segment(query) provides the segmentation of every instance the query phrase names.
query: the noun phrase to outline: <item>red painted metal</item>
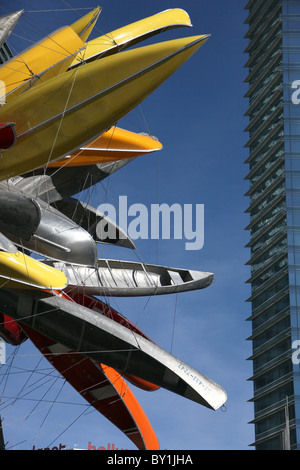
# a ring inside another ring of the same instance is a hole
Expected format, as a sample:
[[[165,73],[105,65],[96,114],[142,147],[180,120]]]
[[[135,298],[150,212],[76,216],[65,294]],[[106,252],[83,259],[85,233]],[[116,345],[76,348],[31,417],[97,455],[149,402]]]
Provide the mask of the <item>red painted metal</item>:
[[[4,314],[0,313],[0,337],[6,342],[14,346],[17,346],[23,343],[27,339],[27,335],[23,331],[18,324],[18,323],[8,316]]]
[[[16,124],[12,123],[0,123],[0,150],[6,150],[13,146],[16,141],[17,137],[14,125]]]

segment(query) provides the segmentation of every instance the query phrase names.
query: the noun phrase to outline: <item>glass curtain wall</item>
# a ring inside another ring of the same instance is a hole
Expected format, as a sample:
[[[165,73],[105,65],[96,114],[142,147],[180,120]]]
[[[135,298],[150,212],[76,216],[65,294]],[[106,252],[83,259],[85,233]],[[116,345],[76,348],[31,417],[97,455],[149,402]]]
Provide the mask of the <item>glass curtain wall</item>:
[[[295,448],[300,449],[300,389],[299,376],[300,368],[299,364],[300,360],[300,286],[300,98],[300,2],[284,0],[282,6],[283,65],[284,103],[284,130],[286,185],[287,223],[288,257],[290,292],[290,312],[292,351],[294,419],[293,423]]]
[[[249,240],[251,276],[248,281],[251,286],[251,295],[248,300],[252,306],[252,313],[249,319],[252,323],[252,350],[253,376],[253,396],[250,400],[254,405],[255,442],[250,444],[258,450],[300,448],[300,438],[298,431],[300,396],[298,392],[299,384],[300,339],[298,320],[300,311],[300,1],[283,0],[249,0],[246,6],[248,31],[246,35],[248,45],[245,51],[249,57],[245,65],[248,69],[248,91],[246,95],[250,105],[246,113],[250,120],[247,127],[249,155],[247,159],[249,187],[247,194],[249,201],[248,211],[250,222],[247,228],[250,234]]]

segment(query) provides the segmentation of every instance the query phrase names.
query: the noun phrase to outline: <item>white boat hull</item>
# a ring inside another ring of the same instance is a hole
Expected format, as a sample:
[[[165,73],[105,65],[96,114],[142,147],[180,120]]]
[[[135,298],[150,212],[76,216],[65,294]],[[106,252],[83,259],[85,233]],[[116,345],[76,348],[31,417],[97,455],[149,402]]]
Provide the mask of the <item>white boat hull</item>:
[[[83,354],[95,360],[110,366],[123,373],[131,374],[207,407],[215,410],[219,408],[225,403],[227,396],[223,388],[213,381],[150,341],[107,317],[63,298],[56,296],[41,298],[19,295],[13,292],[0,290],[0,301],[5,303],[7,315],[26,324],[40,333],[62,344],[66,347]]]

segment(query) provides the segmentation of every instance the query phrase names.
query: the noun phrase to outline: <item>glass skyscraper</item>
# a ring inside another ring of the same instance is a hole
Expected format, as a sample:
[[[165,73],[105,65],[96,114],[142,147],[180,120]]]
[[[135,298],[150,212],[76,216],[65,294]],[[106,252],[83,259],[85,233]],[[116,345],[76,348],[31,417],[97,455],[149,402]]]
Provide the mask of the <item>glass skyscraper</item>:
[[[250,320],[252,324],[252,351],[253,375],[249,379],[253,381],[253,395],[250,399],[254,406],[255,442],[251,443],[257,450],[289,448],[293,450],[300,449],[300,243],[300,0],[249,0],[246,5],[248,30],[246,36],[249,42],[246,51],[248,59],[245,65],[248,69],[247,75],[249,108],[246,113],[250,120],[247,127],[249,155],[247,159],[249,187],[247,194],[249,198],[249,240],[251,276],[248,281],[251,285],[251,294],[248,300],[252,307]]]
[[[0,49],[0,65],[11,59],[13,56],[7,44],[8,43],[4,43],[2,47]]]

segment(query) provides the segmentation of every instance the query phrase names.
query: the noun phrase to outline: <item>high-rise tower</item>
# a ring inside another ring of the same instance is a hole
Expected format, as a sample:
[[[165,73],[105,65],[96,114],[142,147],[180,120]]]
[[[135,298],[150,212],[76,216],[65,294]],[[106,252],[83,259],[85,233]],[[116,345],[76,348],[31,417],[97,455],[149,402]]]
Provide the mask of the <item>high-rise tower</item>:
[[[300,375],[299,361],[300,357],[300,313],[300,2],[289,0],[249,0],[246,5],[248,30],[246,36],[249,41],[246,51],[248,58],[246,65],[248,69],[247,81],[249,86],[246,96],[249,100],[248,116],[250,120],[246,130],[250,135],[246,145],[250,151],[247,159],[249,187],[247,194],[250,200],[248,210],[250,217],[248,228],[250,233],[248,246],[250,250],[251,277],[248,281],[251,285],[251,295],[248,300],[252,306],[252,334],[250,338],[254,349],[251,358],[253,365],[253,392],[255,440],[252,444],[257,449],[283,449],[290,442],[290,449],[300,449]]]

